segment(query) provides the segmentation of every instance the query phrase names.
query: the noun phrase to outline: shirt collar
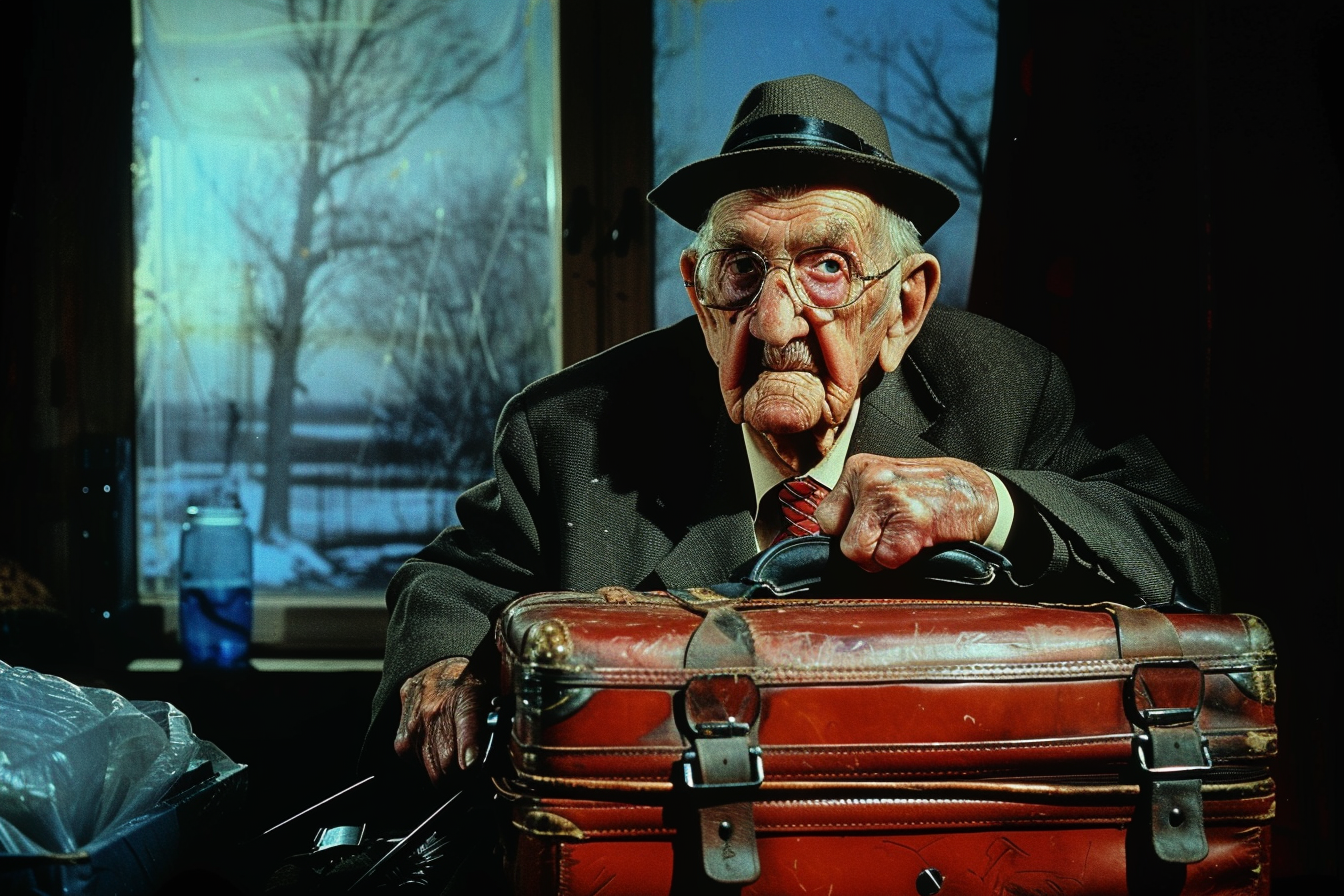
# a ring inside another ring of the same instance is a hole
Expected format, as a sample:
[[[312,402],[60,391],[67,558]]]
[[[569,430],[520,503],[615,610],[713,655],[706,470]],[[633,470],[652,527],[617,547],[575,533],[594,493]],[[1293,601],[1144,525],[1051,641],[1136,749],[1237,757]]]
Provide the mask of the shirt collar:
[[[783,480],[794,477],[781,468],[780,463],[768,443],[743,423],[741,427],[752,476],[757,506],[766,494],[772,492]],[[816,466],[804,473],[830,489],[834,488],[843,470],[859,411],[860,399],[856,397],[849,414],[832,447]]]

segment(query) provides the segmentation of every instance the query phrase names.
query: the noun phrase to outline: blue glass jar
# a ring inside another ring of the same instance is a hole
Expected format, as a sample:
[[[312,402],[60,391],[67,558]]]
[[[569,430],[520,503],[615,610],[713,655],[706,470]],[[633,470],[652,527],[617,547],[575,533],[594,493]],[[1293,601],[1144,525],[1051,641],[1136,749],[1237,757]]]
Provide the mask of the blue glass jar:
[[[232,671],[248,669],[253,618],[252,541],[243,510],[235,507],[192,507],[187,508],[187,518],[182,527],[179,575],[179,629],[184,669],[211,671]]]

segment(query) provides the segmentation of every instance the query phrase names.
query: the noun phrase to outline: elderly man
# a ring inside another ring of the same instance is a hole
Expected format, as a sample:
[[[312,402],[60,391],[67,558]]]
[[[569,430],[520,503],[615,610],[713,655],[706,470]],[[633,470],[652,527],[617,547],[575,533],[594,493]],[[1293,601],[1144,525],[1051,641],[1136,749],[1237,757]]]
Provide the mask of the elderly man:
[[[365,762],[396,753],[440,784],[477,761],[489,680],[488,636],[494,611],[518,593],[615,585],[646,589],[715,583],[776,538],[815,529],[837,536],[844,555],[868,571],[899,567],[927,546],[974,539],[1002,551],[1013,562],[1015,591],[1022,600],[1162,602],[1177,588],[1214,602],[1218,589],[1210,530],[1199,509],[1144,439],[1101,445],[1074,418],[1070,384],[1057,358],[1025,337],[964,312],[933,308],[941,277],[938,261],[919,244],[955,211],[958,199],[943,184],[894,162],[881,117],[844,86],[813,75],[763,83],[747,94],[721,153],[677,171],[649,195],[651,203],[698,233],[680,263],[695,318],[642,336],[535,383],[509,402],[497,427],[494,478],[463,494],[457,508],[462,525],[446,531],[398,572],[388,591],[392,614],[385,665]]]

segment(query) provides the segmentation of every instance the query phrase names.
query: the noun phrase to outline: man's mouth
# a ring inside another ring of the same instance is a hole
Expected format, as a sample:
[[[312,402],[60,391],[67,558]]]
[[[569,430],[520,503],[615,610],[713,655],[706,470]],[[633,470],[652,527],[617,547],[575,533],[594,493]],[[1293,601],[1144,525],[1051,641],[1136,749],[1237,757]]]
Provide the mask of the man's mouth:
[[[788,372],[799,371],[815,374],[819,373],[819,368],[810,345],[805,339],[795,339],[782,346],[764,345],[761,355],[761,365],[762,371]]]

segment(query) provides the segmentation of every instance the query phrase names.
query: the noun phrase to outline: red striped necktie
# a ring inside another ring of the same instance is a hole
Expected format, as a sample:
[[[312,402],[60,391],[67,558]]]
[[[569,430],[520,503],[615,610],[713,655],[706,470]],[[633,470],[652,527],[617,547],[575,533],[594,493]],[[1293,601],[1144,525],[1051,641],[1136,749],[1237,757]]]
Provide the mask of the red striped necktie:
[[[820,534],[820,527],[814,516],[816,507],[830,491],[827,487],[808,476],[785,480],[777,490],[785,525],[772,543],[777,543],[787,538],[808,535]]]

